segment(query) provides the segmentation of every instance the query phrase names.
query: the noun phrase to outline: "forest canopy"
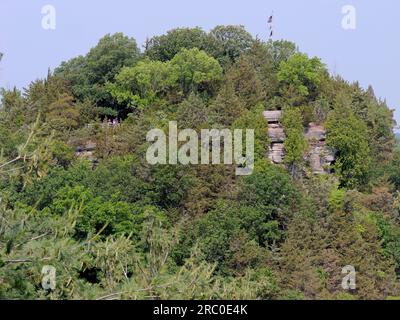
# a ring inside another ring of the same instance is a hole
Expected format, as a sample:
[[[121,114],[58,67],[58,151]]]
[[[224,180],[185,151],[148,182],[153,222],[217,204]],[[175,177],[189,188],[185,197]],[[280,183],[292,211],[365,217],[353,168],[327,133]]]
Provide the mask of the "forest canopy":
[[[0,299],[350,299],[391,299],[400,297],[400,149],[394,135],[393,111],[372,90],[330,74],[322,61],[299,51],[295,44],[285,40],[264,42],[254,37],[241,26],[217,26],[209,32],[196,28],[179,28],[149,39],[141,51],[135,39],[120,33],[106,35],[85,55],[63,62],[45,78],[34,80],[24,89],[1,89],[0,122]],[[235,176],[235,165],[151,165],[146,162],[147,132],[154,128],[167,129],[169,121],[176,121],[180,128],[255,129],[255,171],[247,177]],[[310,146],[303,133],[310,122],[326,129],[326,143],[336,154],[327,174],[313,174],[305,158]],[[262,113],[266,111],[282,111],[286,139],[284,145],[286,155],[282,164],[274,164],[267,158],[270,142],[268,123]],[[357,271],[357,288],[350,290],[342,289],[342,268],[351,265]],[[56,270],[56,287],[51,289],[42,287],[43,266],[53,266]]]

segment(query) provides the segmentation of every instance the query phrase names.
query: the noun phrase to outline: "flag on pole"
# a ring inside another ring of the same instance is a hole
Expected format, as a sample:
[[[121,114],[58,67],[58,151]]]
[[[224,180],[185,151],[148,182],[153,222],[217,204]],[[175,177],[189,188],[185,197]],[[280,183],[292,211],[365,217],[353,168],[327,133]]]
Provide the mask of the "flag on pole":
[[[274,13],[272,12],[273,13],[269,16],[268,20],[267,24],[268,22],[269,31],[270,29],[270,34],[269,38],[271,39],[273,35],[273,17]]]

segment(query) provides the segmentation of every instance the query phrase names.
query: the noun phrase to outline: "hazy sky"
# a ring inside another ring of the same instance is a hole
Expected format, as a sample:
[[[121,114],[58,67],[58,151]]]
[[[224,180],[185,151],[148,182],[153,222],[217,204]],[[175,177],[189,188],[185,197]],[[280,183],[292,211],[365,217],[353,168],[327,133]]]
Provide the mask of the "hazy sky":
[[[268,0],[203,0],[199,1],[179,0],[129,0],[45,0],[0,0],[0,51],[5,54],[0,66],[0,86],[8,88],[15,86],[22,88],[34,79],[46,76],[48,67],[54,68],[62,61],[87,52],[106,33],[122,32],[135,38],[141,47],[146,38],[163,33],[172,28],[186,26],[200,26],[207,31],[218,24],[241,24],[255,36],[264,39],[268,37],[267,18],[274,10],[274,39],[286,39],[296,42],[302,52],[318,56],[326,63],[330,70],[351,81],[358,80],[362,86],[373,85],[376,95],[386,99],[391,108],[396,108],[396,119],[400,124],[400,94],[398,89],[400,72],[399,38],[400,32],[400,1],[396,0]],[[355,30],[343,30],[342,25],[342,7],[346,5],[353,5],[356,9],[357,24]],[[53,5],[56,10],[56,30],[46,30],[42,28],[42,9],[43,5]]]

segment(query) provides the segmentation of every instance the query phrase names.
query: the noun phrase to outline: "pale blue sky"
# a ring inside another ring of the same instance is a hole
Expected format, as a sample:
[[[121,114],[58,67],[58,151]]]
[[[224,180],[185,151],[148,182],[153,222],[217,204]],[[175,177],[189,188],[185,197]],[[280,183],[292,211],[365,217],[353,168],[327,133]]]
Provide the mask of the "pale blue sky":
[[[227,0],[204,0],[200,1],[178,0],[149,0],[145,1],[123,0],[0,0],[0,51],[6,53],[0,65],[0,86],[11,88],[15,85],[20,88],[25,86],[31,81],[46,75],[48,67],[54,68],[62,61],[87,52],[106,33],[122,32],[135,38],[141,47],[146,38],[163,33],[172,28],[186,26],[199,26],[207,30],[219,24],[242,24],[255,36],[265,39],[268,35],[266,23],[267,18],[273,10],[275,18],[275,39],[286,39],[296,42],[302,52],[321,57],[331,71],[341,75],[349,81],[357,80],[365,87],[372,83],[377,96],[387,99],[389,106],[396,109],[396,119],[400,124],[400,94],[398,89],[400,72],[399,38],[400,30],[400,1],[396,0],[250,0],[243,1]],[[53,32],[41,28],[41,8],[48,3],[56,8],[57,18],[57,28]],[[342,15],[341,10],[343,5],[354,5],[357,10],[357,30],[344,30],[341,26]]]

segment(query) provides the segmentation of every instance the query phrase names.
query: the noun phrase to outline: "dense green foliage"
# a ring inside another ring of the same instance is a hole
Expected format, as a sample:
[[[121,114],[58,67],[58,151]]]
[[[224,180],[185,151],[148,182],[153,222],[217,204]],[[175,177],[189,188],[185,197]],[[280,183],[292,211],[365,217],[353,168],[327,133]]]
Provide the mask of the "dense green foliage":
[[[328,132],[328,144],[338,151],[337,159],[335,165],[335,169],[341,180],[342,185],[350,187],[361,186],[365,184],[365,176],[368,172],[370,161],[370,151],[368,143],[368,136],[367,127],[363,121],[356,118],[352,112],[345,107],[337,107],[330,115],[326,124]]]
[[[331,77],[321,61],[299,52],[294,44],[286,41],[260,42],[239,26],[218,26],[208,33],[199,28],[176,29],[148,40],[142,54],[134,40],[121,34],[107,35],[86,55],[64,62],[45,79],[33,81],[22,93],[19,89],[1,90],[0,130],[0,299],[361,299],[385,299],[400,296],[400,149],[395,147],[393,114],[385,103],[376,98],[371,88],[365,90],[338,77]],[[147,148],[146,133],[153,128],[167,129],[170,121],[177,121],[178,127],[199,130],[206,128],[255,129],[255,171],[249,176],[235,176],[235,165],[149,165],[145,157]],[[329,174],[316,176],[308,173],[304,159],[308,146],[303,127],[311,122],[326,126],[327,144],[336,151],[336,160]],[[284,165],[274,165],[266,159],[269,145],[268,125],[261,113],[265,110],[284,110],[282,122],[286,136]],[[353,265],[357,272],[357,289],[348,291],[341,288],[342,267]],[[55,266],[57,273],[55,290],[43,290],[41,272],[44,265]]]
[[[303,119],[302,115],[299,109],[294,107],[289,107],[284,110],[283,116],[282,123],[285,129],[286,139],[284,143],[285,150],[286,152],[284,161],[288,164],[293,175],[296,169],[296,165],[301,163],[303,159],[307,146],[307,142],[304,136]]]

